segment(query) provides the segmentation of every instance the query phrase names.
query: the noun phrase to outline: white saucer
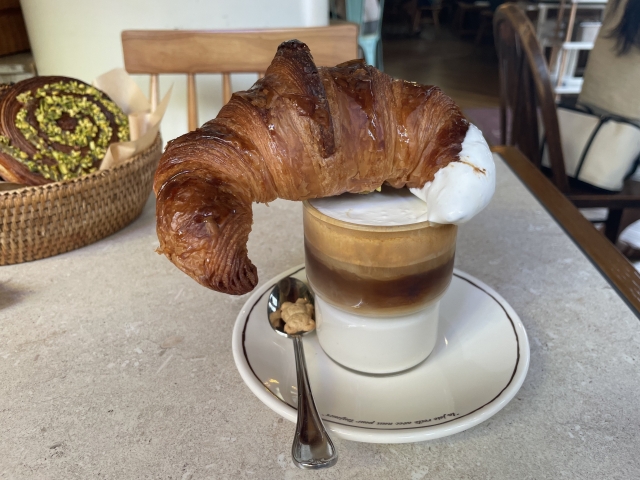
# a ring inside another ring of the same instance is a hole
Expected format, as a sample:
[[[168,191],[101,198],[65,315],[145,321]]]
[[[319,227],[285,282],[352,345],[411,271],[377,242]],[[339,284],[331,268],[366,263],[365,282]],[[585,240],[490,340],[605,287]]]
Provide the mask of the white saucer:
[[[447,436],[470,428],[488,419],[504,407],[519,391],[528,370],[530,353],[527,335],[518,315],[494,290],[469,275],[456,270],[451,285],[441,301],[441,321],[438,341],[431,355],[421,364],[407,371],[390,375],[367,375],[346,369],[331,360],[323,351],[313,333],[304,337],[304,346],[311,385],[317,406],[326,426],[334,434],[349,440],[374,443],[400,443],[421,441]],[[304,266],[299,266],[283,273],[265,284],[250,297],[237,318],[232,339],[234,359],[242,378],[254,394],[270,408],[291,422],[296,422],[296,381],[293,342],[272,331],[267,318],[267,295],[279,279],[289,275],[306,280]]]

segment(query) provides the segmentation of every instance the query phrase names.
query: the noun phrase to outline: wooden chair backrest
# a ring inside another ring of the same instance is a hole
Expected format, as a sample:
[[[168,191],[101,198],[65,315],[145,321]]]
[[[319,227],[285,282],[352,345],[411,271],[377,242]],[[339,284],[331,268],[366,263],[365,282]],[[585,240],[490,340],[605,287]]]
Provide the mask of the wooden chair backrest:
[[[494,16],[494,34],[499,61],[500,87],[500,103],[501,143],[516,146],[540,169],[542,154],[540,138],[538,127],[540,121],[543,128],[552,172],[552,179],[557,188],[566,193],[570,190],[565,168],[554,93],[546,61],[537,39],[534,26],[522,10],[513,4],[507,3],[499,7]]]
[[[223,99],[226,104],[231,97],[232,92],[230,74],[244,72],[257,73],[262,76],[271,62],[280,43],[292,39],[300,40],[309,46],[317,66],[332,66],[358,57],[357,25],[346,23],[325,27],[240,31],[191,31],[169,30],[128,30],[122,32],[122,40],[125,69],[132,74],[151,74],[150,95],[153,109],[159,101],[159,74],[169,74],[182,73],[187,74],[188,120],[190,130],[197,128],[197,105],[195,75],[199,73],[221,73],[223,78]]]

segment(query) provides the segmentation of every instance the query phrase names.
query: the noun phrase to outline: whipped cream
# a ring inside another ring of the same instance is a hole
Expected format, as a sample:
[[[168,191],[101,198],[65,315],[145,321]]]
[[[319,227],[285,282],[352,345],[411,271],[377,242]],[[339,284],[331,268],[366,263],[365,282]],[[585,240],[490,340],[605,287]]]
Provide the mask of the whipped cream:
[[[427,183],[421,188],[410,188],[411,193],[426,202],[427,210],[427,220],[435,223],[450,224],[460,224],[469,220],[488,205],[495,191],[495,166],[492,154],[480,130],[471,123],[462,144],[462,149],[459,155],[459,162],[451,162],[445,167],[436,172],[433,181]]]
[[[482,134],[478,128],[471,124],[463,141],[458,163],[453,161],[436,173],[433,181],[426,184],[422,188],[402,189],[383,187],[381,192],[374,192],[367,194],[351,194],[347,193],[337,196],[309,200],[310,204],[327,216],[350,223],[374,226],[391,226],[412,224],[427,221],[444,224],[460,224],[469,220],[487,206],[491,199],[495,190],[495,166],[492,154]]]

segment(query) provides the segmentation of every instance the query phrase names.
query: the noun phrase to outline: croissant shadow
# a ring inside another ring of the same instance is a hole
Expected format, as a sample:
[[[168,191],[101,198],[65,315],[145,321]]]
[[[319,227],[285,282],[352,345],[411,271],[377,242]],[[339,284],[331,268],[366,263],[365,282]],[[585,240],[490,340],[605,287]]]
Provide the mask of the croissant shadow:
[[[25,288],[20,288],[13,285],[9,285],[9,282],[0,283],[0,310],[4,310],[14,305],[19,303],[26,298],[28,294],[28,290]]]

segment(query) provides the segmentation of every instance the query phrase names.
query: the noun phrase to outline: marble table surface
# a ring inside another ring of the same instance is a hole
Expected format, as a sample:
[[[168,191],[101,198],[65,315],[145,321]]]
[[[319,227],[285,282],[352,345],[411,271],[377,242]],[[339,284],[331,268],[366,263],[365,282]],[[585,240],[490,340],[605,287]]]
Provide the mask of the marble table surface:
[[[489,208],[460,229],[456,266],[494,287],[519,314],[531,339],[531,362],[528,375],[517,397],[493,418],[465,432],[429,442],[391,445],[358,443],[335,438],[341,457],[335,468],[315,473],[296,469],[289,458],[294,426],[263,405],[243,383],[232,359],[231,336],[234,321],[247,296],[233,297],[206,290],[155,253],[154,204],[151,198],[140,218],[119,233],[87,247],[48,259],[0,268],[0,479],[240,479],[245,478],[490,479],[640,479],[640,322],[573,243],[501,161],[497,159],[498,188]],[[249,250],[263,283],[283,270],[303,262],[301,204],[277,200],[269,206],[257,205]]]

